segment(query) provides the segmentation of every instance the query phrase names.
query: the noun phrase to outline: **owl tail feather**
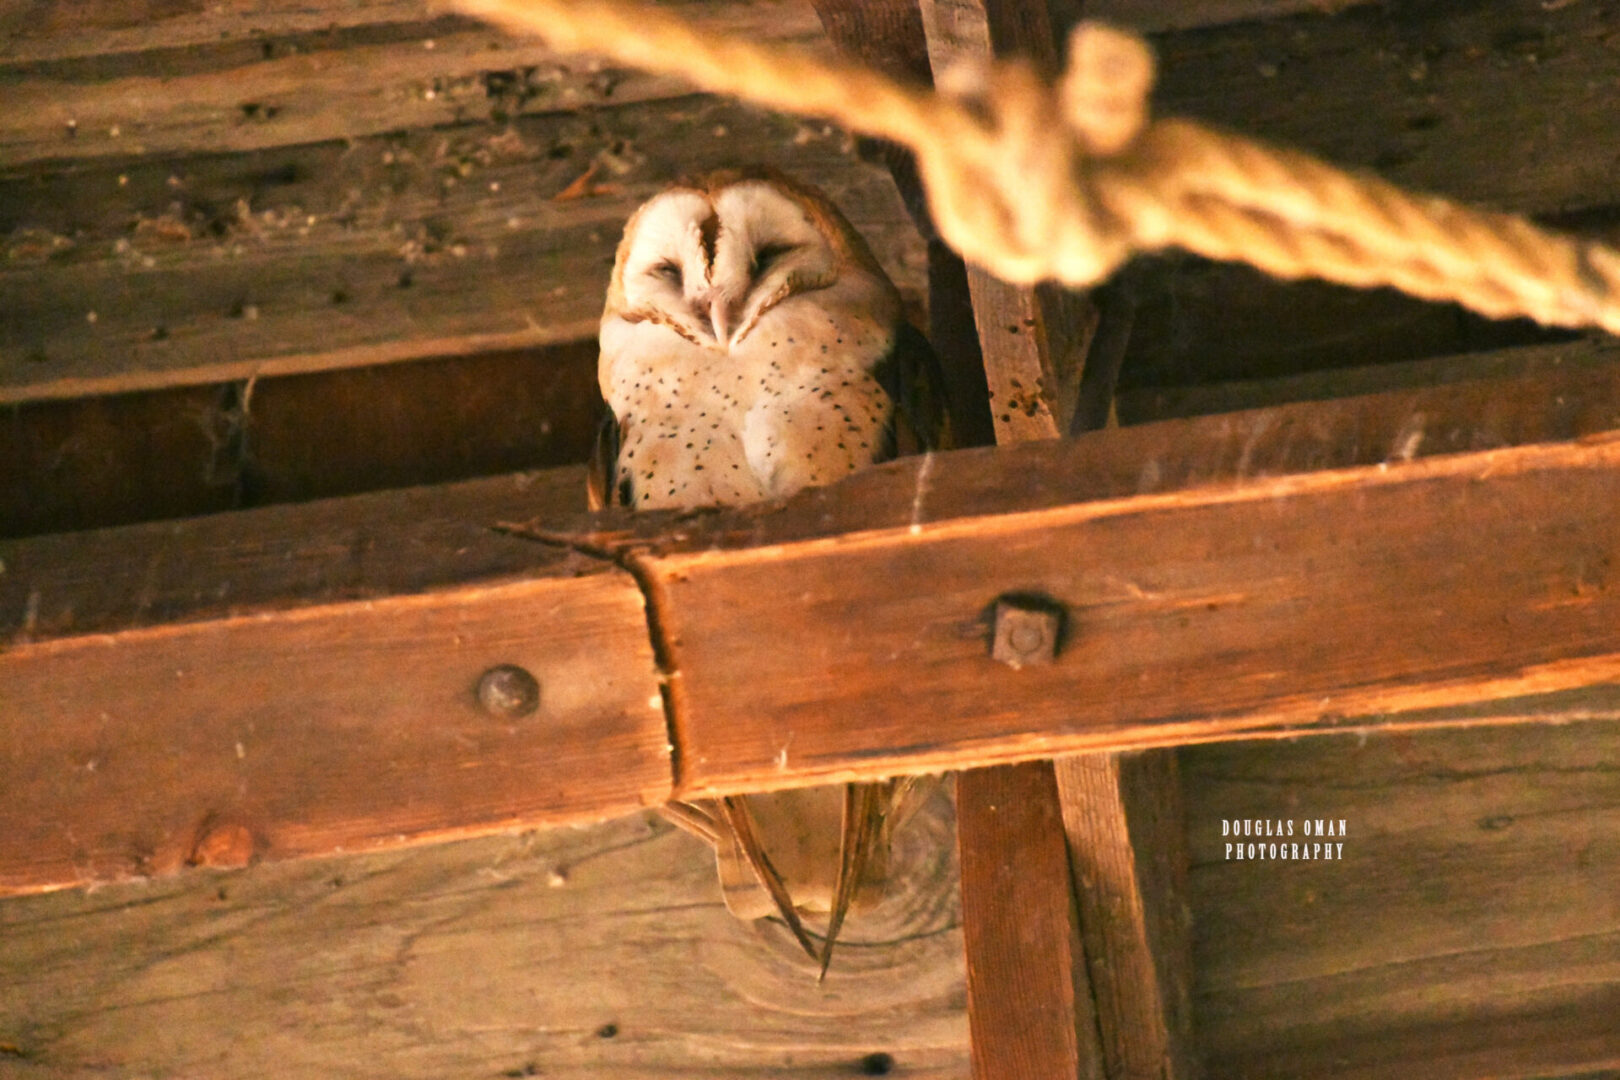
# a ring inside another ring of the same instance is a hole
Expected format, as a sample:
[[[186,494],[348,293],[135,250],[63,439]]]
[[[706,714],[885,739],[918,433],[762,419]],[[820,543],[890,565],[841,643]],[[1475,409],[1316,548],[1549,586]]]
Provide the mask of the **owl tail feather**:
[[[926,797],[934,785],[908,777],[844,785],[842,790],[812,789],[760,796],[673,802],[661,808],[662,816],[714,847],[725,906],[737,917],[748,920],[778,914],[810,958],[820,963],[820,977],[824,979],[846,916],[855,904],[868,898],[885,877],[892,834]],[[828,912],[827,932],[819,949],[805,930],[801,910]],[[787,878],[767,853],[763,837],[771,837],[772,849],[786,859]]]
[[[881,840],[887,810],[893,793],[891,780],[874,783],[852,783],[845,785],[838,872],[821,961],[819,980],[824,980],[830,965],[834,946],[848,910],[863,882],[874,851]]]
[[[729,796],[718,801],[724,819],[733,839],[761,884],[768,892],[774,905],[801,946],[812,960],[817,959],[817,951],[802,923],[787,888],[758,841],[751,814],[743,797]]]

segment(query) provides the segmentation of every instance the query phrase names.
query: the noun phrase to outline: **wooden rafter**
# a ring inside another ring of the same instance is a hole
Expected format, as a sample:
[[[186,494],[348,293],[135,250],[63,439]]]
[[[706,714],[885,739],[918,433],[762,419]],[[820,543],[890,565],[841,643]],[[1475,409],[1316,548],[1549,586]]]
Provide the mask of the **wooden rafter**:
[[[0,881],[6,891],[46,888],[178,865],[193,857],[201,823],[243,813],[255,857],[303,853],[610,814],[674,792],[691,796],[1218,738],[1458,721],[1444,709],[1620,680],[1620,527],[1620,373],[1607,366],[1519,380],[1493,380],[1099,432],[1081,438],[897,462],[776,506],[701,516],[570,517],[580,473],[415,491],[0,544],[0,681],[8,722],[0,727],[0,764],[10,783],[0,804]],[[1052,664],[1015,670],[990,658],[988,613],[999,595],[1034,590],[1066,606],[1070,626]],[[524,722],[496,722],[475,710],[473,688],[484,669],[506,662],[533,664],[543,686],[539,712]],[[652,597],[676,712],[673,776],[642,600]],[[500,519],[529,519],[572,550],[490,532]],[[589,552],[634,550],[635,577]]]

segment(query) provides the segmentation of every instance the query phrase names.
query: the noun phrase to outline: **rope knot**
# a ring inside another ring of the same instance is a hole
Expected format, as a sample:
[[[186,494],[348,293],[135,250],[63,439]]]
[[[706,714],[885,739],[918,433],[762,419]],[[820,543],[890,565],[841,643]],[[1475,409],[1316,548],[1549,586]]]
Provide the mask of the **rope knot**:
[[[967,258],[1005,280],[1026,283],[1057,277],[1072,285],[1102,280],[1130,255],[1131,237],[1106,211],[1093,189],[1094,161],[1126,151],[1145,125],[1153,68],[1146,46],[1133,36],[1095,24],[1081,24],[1070,37],[1070,66],[1055,88],[1025,62],[958,64],[938,79],[939,92],[956,105],[949,139],[918,147],[920,170],[936,206],[936,221],[942,236]]]
[[[938,94],[906,86],[872,70],[697,30],[668,11],[623,0],[450,0],[461,9],[544,36],[559,48],[597,51],[621,63],[684,77],[710,91],[735,94],[762,106],[830,117],[857,131],[914,149],[940,234],[965,257],[1011,283],[1052,279],[1083,288],[1104,278],[1134,252],[1180,247],[1206,258],[1241,261],[1284,279],[1311,276],[1354,286],[1392,285],[1420,298],[1458,302],[1491,317],[1528,315],[1550,325],[1595,325],[1620,334],[1620,251],[1544,232],[1521,218],[1475,211],[1436,198],[1414,196],[1372,176],[1347,174],[1303,154],[1268,147],[1181,120],[1148,121],[1147,99],[1154,61],[1140,39],[1096,24],[1082,24],[1070,36],[1068,69],[1054,87],[1026,66],[1007,64],[951,74]]]
[[[1069,63],[1059,87],[1064,116],[1089,155],[1103,157],[1117,155],[1134,142],[1148,121],[1148,98],[1155,76],[1153,56],[1141,38],[1104,25],[1086,22],[1076,26],[1069,37]]]

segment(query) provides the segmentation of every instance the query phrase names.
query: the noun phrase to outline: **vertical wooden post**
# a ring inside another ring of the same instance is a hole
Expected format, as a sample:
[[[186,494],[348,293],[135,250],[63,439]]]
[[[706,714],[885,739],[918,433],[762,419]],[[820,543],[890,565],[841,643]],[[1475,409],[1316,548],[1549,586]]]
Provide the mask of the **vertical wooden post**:
[[[1104,1059],[1109,1080],[1184,1080],[1197,1072],[1191,1037],[1191,965],[1186,896],[1187,849],[1179,779],[1173,750],[1142,753],[1077,755],[1056,760],[1055,775]]]
[[[1185,865],[1173,758],[1168,751],[1128,761],[1109,754],[967,772],[958,779],[958,817],[974,1074],[977,1078],[1187,1077],[1185,932],[1176,882]],[[1012,286],[963,261],[937,240],[911,157],[899,147],[869,146],[889,167],[912,216],[930,244],[931,337],[945,367],[958,440],[965,445],[1059,437],[1105,424],[1131,315],[1128,303],[1111,304],[1104,319],[1087,296],[1056,288]],[[1069,0],[813,0],[835,46],[895,75],[925,80],[954,62],[1019,52],[1053,75],[1061,65],[1060,41],[1080,12]]]
[[[957,781],[958,829],[973,1077],[1030,1080],[1104,1080],[1103,1059],[1076,909],[1071,897],[1069,856],[1053,763],[1044,761],[962,772]]]
[[[861,139],[861,155],[882,161],[891,173],[908,212],[928,246],[929,336],[941,363],[954,438],[958,447],[987,445],[995,441],[984,364],[974,323],[969,271],[961,257],[938,238],[911,152],[902,146],[880,140]],[[838,50],[894,77],[926,84],[932,80],[929,46],[917,0],[811,0],[829,38]]]
[[[1167,751],[1134,759],[1095,754],[1059,762],[971,771],[959,777],[958,802],[970,1021],[975,1076],[981,1080],[1008,1076],[1183,1079],[1192,1075],[1187,1003],[1187,934],[1181,914],[1185,857],[1173,755]],[[1127,293],[1115,307],[1096,371],[1086,371],[1101,319],[1091,298],[1056,288],[1013,286],[969,265],[967,275],[997,443],[1059,437],[1106,424],[1130,315]],[[1019,52],[1053,75],[1060,66],[1060,41],[1078,12],[1063,0],[920,0],[933,71],[961,60]],[[1054,844],[1052,821],[1063,821],[1064,844]]]
[[[1055,437],[1068,433],[1078,405],[1088,349],[1098,321],[1097,310],[1086,295],[1054,286],[1031,288],[1008,284],[971,264],[965,270],[982,355],[996,443]],[[1051,76],[1062,66],[1060,42],[1079,15],[1078,6],[1065,0],[920,0],[930,62],[936,75],[954,64],[1014,53],[1030,59]]]

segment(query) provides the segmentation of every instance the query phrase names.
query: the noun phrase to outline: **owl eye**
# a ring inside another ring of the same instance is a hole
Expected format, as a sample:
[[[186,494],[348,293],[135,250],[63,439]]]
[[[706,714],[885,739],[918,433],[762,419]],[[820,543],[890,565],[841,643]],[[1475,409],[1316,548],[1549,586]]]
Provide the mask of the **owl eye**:
[[[654,267],[652,271],[654,275],[665,279],[680,287],[683,282],[683,274],[680,265],[672,260],[665,260]]]
[[[763,246],[755,252],[753,263],[753,270],[756,277],[766,272],[770,266],[782,257],[796,250],[800,245],[781,243],[771,243]]]

